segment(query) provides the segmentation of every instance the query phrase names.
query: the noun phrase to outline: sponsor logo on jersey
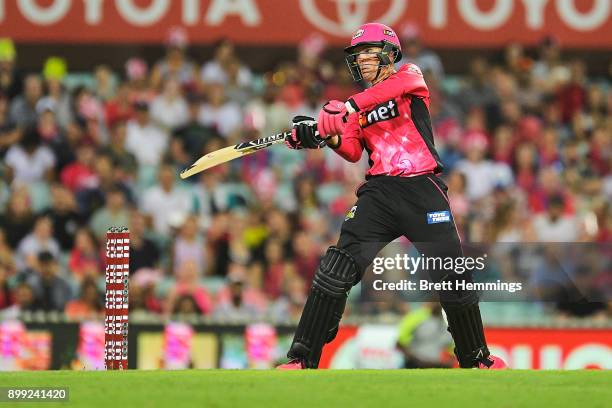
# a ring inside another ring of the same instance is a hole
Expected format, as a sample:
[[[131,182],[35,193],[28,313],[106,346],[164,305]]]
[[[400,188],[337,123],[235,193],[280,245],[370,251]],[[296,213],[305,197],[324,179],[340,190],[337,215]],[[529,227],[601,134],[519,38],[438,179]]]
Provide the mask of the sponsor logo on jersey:
[[[424,76],[423,75],[421,71],[416,65],[412,64],[411,63],[407,69],[408,72],[411,72],[416,74],[420,76]]]
[[[427,223],[429,224],[433,224],[446,222],[450,222],[451,218],[450,211],[436,211],[434,212],[429,212],[425,215],[427,215]]]
[[[389,120],[399,116],[399,109],[397,104],[394,100],[390,100],[377,105],[372,109],[368,111],[359,114],[359,123],[360,127],[364,128],[378,122]]]
[[[344,220],[347,221],[350,219],[354,218],[357,207],[358,206],[353,206],[348,212],[346,215]]]

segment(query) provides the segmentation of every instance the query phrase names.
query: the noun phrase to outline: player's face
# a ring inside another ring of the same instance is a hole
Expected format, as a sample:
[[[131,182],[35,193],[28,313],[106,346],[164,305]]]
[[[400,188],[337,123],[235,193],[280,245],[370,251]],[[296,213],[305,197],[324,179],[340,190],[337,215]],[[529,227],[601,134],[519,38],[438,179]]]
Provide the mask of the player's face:
[[[377,54],[382,51],[382,47],[368,46],[357,50],[358,55],[356,61],[359,66],[362,76],[365,81],[372,82],[376,77],[380,61]]]

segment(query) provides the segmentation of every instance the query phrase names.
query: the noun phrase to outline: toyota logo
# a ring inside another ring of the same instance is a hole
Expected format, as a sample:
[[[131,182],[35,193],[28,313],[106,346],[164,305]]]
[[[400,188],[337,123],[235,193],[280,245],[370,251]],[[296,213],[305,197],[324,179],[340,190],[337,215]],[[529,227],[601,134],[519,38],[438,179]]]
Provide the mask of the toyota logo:
[[[389,6],[385,13],[381,15],[370,16],[370,3],[383,3],[379,0],[326,0],[333,1],[336,5],[337,15],[339,21],[335,21],[323,14],[317,6],[317,0],[300,0],[300,6],[303,13],[309,22],[321,30],[327,33],[342,37],[352,34],[356,28],[370,20],[375,20],[388,25],[392,25],[399,20],[406,8],[408,0],[388,0]]]

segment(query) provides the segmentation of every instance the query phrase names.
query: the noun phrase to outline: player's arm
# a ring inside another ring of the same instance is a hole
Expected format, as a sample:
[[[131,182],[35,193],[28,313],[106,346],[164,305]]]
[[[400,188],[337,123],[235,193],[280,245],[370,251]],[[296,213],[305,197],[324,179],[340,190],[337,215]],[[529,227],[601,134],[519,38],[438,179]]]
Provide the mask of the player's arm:
[[[409,64],[408,68],[400,71],[381,82],[361,92],[354,95],[346,102],[346,106],[349,113],[357,112],[390,100],[405,94],[409,94],[421,97],[428,97],[428,89],[420,70],[415,64]]]
[[[357,121],[357,115],[347,115],[346,110],[342,115],[338,115],[336,118],[324,117],[324,115],[320,115],[318,124],[313,118],[304,116],[297,116],[292,119],[293,125],[291,134],[285,142],[289,148],[296,149],[308,148],[311,149],[317,149],[327,145],[342,157],[348,161],[355,162],[361,158],[363,148],[361,140],[361,131]],[[325,105],[322,111],[327,110],[331,116],[337,115],[339,113],[331,110],[330,104],[343,105],[341,101],[332,101]]]
[[[358,162],[362,155],[363,147],[361,132],[361,129],[358,124],[358,114],[352,114],[347,116],[347,122],[342,134],[336,135],[332,137],[327,141],[327,145],[331,148],[338,154],[346,160],[352,162]]]

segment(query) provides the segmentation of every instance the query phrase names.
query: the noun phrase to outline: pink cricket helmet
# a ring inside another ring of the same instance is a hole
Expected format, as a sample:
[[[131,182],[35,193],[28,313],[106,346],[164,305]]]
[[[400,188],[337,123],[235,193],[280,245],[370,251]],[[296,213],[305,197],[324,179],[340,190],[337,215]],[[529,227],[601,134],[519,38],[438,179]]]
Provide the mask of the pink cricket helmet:
[[[347,63],[356,82],[362,78],[360,70],[356,60],[358,53],[355,53],[356,48],[360,46],[376,46],[382,48],[381,52],[377,53],[380,62],[380,66],[388,65],[400,60],[402,58],[401,45],[398,37],[394,30],[386,25],[379,23],[366,23],[359,27],[352,37],[350,46],[345,49]],[[389,52],[394,52],[395,57],[392,62],[389,56]]]

